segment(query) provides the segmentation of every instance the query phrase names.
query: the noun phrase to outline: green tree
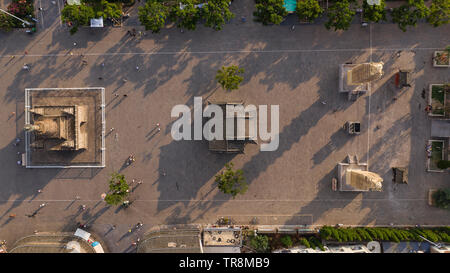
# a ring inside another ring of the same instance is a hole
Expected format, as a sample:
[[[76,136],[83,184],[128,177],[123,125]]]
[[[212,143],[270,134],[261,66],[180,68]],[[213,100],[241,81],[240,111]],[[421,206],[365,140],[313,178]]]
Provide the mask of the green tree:
[[[64,8],[61,12],[61,18],[63,22],[70,23],[72,24],[72,29],[71,27],[70,33],[73,34],[77,31],[79,26],[85,26],[89,24],[90,23],[90,19],[95,18],[95,13],[92,7],[82,4],[80,5],[66,5]]]
[[[180,28],[184,28],[190,30],[195,30],[197,23],[201,17],[200,9],[195,6],[196,3],[192,0],[182,0],[181,3],[183,7],[182,9],[179,4],[173,6],[170,16],[173,21],[177,22],[177,26]]]
[[[9,31],[11,31],[14,26],[14,23],[12,17],[4,13],[0,13],[0,30]]]
[[[222,68],[218,70],[216,75],[216,79],[221,86],[225,89],[229,91],[237,89],[242,81],[243,81],[243,77],[239,75],[244,73],[244,69],[234,65],[232,66],[226,67],[222,66]]]
[[[107,1],[106,0],[102,0],[101,2],[102,10],[97,12],[97,17],[109,18],[113,18],[116,19],[121,17],[122,16],[122,12],[121,8],[118,3],[110,3]]]
[[[437,27],[444,24],[448,24],[450,19],[450,1],[448,0],[433,0],[431,5],[430,8],[430,12],[428,18],[427,16],[427,21],[435,27]]]
[[[112,205],[117,205],[123,202],[128,195],[129,193],[129,186],[126,181],[124,175],[116,173],[113,173],[109,181],[109,193],[106,195],[105,200],[107,204]]]
[[[150,0],[142,7],[138,7],[138,17],[141,23],[141,24],[145,26],[145,30],[150,30],[154,33],[158,33],[164,26],[167,18],[169,14],[169,9],[160,2],[154,0]]]
[[[280,240],[283,245],[287,248],[288,248],[292,247],[293,243],[291,237],[287,235],[283,237]]]
[[[440,160],[439,162],[438,160],[437,167],[440,169],[445,169],[450,168],[450,160]]]
[[[393,22],[398,24],[399,28],[404,32],[407,30],[406,26],[416,26],[419,20],[427,18],[429,11],[424,2],[424,0],[408,0],[407,3],[397,8],[394,8],[392,12]]]
[[[379,5],[370,5],[366,2],[368,1],[363,1],[363,17],[365,21],[375,22],[386,21],[386,19],[385,0],[381,0]]]
[[[320,6],[317,0],[305,0],[301,1],[297,1],[297,3],[296,12],[300,20],[303,20],[308,22],[312,22],[321,15],[322,15],[323,11],[323,10]]]
[[[280,24],[287,15],[288,13],[283,5],[284,5],[284,0],[256,0],[255,10],[253,14],[256,18],[256,22],[262,22],[263,25],[274,24]]]
[[[259,235],[252,237],[252,239],[250,241],[250,245],[256,252],[260,253],[264,253],[268,251],[269,249],[269,238],[265,235]]]
[[[234,14],[229,10],[229,0],[209,0],[202,8],[201,12],[201,16],[205,21],[205,26],[210,27],[216,30],[221,30],[226,21],[228,21],[234,18]]]
[[[437,207],[445,209],[449,209],[450,207],[450,188],[445,188],[447,189],[440,189],[435,192],[432,197],[434,200]]]
[[[340,30],[346,30],[349,28],[352,21],[356,13],[355,10],[351,6],[353,0],[350,2],[347,0],[343,0],[334,3],[328,10],[327,16],[329,20],[325,23],[325,27],[329,30],[333,27],[335,31]]]
[[[232,163],[227,163],[225,166],[226,170],[221,173],[222,174],[217,175],[215,180],[218,184],[219,190],[226,194],[230,194],[234,199],[237,194],[244,194],[248,188],[247,184],[243,175],[243,171],[239,169],[235,171],[231,168],[235,165]]]

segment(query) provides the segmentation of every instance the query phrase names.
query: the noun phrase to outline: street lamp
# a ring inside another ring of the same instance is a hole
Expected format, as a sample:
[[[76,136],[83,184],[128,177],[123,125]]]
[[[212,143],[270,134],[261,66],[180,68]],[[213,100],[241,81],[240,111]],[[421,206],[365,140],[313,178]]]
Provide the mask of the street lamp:
[[[2,9],[0,9],[0,11],[1,11],[7,14],[8,15],[9,15],[19,20],[23,23],[29,26],[33,25],[31,24],[33,23],[29,23],[29,22],[22,19]]]

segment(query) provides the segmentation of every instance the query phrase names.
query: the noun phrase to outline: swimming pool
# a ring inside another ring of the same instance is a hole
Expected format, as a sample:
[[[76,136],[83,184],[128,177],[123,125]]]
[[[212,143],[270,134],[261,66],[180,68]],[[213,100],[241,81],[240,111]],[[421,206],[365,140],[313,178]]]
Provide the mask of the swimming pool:
[[[290,12],[295,12],[297,4],[297,0],[284,0],[284,5],[283,5],[289,13]]]

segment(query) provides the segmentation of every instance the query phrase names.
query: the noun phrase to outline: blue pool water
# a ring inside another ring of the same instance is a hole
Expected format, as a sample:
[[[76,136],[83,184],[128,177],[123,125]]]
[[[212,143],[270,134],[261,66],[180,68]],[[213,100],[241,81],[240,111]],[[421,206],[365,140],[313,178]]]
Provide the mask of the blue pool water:
[[[284,0],[284,5],[283,5],[289,13],[290,12],[295,12],[297,3],[297,0]]]

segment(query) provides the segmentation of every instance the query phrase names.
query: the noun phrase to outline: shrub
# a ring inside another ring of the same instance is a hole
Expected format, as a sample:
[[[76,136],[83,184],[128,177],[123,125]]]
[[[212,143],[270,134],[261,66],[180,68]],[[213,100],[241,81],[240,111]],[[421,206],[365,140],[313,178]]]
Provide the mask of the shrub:
[[[436,205],[436,207],[447,209],[450,207],[450,188],[445,188],[447,189],[440,189],[435,192],[432,196]]]
[[[440,160],[439,162],[438,160],[437,167],[440,169],[445,169],[450,168],[450,160]]]
[[[300,244],[304,245],[306,248],[311,248],[311,246],[308,240],[304,238],[301,238],[300,240]]]
[[[292,247],[293,243],[290,236],[287,235],[281,238],[281,243],[287,248],[288,248]]]
[[[250,245],[256,252],[263,253],[268,251],[269,249],[269,240],[268,236],[262,235],[258,235],[251,238]]]

